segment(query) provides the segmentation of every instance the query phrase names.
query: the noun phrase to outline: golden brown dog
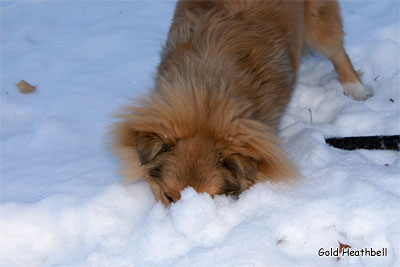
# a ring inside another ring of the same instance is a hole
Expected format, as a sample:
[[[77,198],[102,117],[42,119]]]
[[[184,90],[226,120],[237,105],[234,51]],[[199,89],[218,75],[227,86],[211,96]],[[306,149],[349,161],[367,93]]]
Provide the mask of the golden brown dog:
[[[199,192],[207,192],[212,196],[218,194],[235,195],[245,190],[258,181],[285,179],[296,176],[296,169],[279,146],[277,135],[277,126],[294,87],[302,50],[305,45],[315,48],[332,61],[344,87],[344,93],[358,100],[367,99],[373,92],[362,84],[343,47],[343,35],[339,6],[336,1],[280,1],[276,0],[266,1],[239,0],[235,1],[180,1],[177,5],[174,18],[158,69],[155,88],[147,98],[138,101],[135,105],[127,107],[125,112],[119,115],[122,121],[117,123],[113,132],[115,138],[114,147],[123,164],[123,172],[128,182],[144,176],[150,183],[157,198],[167,205],[180,198],[180,192],[189,185]]]

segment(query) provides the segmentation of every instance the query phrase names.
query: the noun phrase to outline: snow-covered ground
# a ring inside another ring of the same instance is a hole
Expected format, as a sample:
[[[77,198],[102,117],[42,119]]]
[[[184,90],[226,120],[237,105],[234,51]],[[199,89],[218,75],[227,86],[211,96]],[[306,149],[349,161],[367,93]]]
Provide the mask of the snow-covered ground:
[[[161,46],[165,40],[175,3],[170,1],[1,1],[1,158],[0,203],[0,266],[400,266],[400,159],[398,151],[345,151],[326,146],[323,137],[334,136],[400,134],[400,44],[399,1],[341,1],[346,34],[346,48],[356,68],[362,71],[364,83],[373,88],[375,95],[364,102],[355,101],[343,95],[341,86],[331,63],[320,55],[313,55],[303,60],[296,90],[281,125],[281,135],[286,150],[301,169],[303,176],[295,186],[286,188],[271,184],[258,184],[242,194],[237,201],[223,196],[212,199],[189,188],[182,193],[182,199],[168,209],[156,202],[148,184],[141,180],[129,185],[123,185],[118,170],[118,161],[106,148],[108,126],[113,120],[112,115],[123,104],[129,103],[128,97],[136,97],[151,88]],[[387,257],[318,257],[319,248],[337,248],[339,240],[355,249],[388,247]],[[34,94],[21,94],[15,84],[22,79],[38,87]]]

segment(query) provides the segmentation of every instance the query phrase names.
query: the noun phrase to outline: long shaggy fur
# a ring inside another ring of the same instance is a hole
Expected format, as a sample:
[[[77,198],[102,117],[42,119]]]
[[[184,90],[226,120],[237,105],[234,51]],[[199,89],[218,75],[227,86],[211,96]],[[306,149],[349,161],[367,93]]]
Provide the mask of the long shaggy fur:
[[[335,48],[326,48],[331,54],[342,55],[342,35],[340,16],[336,1],[261,1],[239,0],[235,1],[179,1],[158,69],[155,88],[148,96],[125,108],[113,131],[115,151],[123,163],[123,173],[128,182],[144,176],[150,182],[157,198],[168,204],[179,199],[181,190],[190,185],[200,192],[207,192],[211,194],[238,194],[258,181],[280,180],[296,176],[296,169],[279,146],[277,135],[277,126],[294,87],[301,51],[306,43],[317,48],[327,43]],[[313,24],[317,21],[323,25],[328,19],[321,21],[322,11],[334,11],[329,18],[331,28],[336,29],[332,41],[317,40],[321,35]]]

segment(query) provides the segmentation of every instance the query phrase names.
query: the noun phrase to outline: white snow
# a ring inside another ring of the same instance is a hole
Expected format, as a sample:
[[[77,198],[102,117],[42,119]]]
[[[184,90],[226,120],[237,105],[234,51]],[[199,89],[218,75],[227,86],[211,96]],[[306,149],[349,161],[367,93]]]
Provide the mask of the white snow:
[[[182,199],[168,208],[156,202],[149,185],[143,179],[128,185],[122,184],[118,169],[118,160],[108,151],[106,142],[108,127],[113,121],[112,114],[133,98],[145,93],[151,87],[162,44],[165,40],[175,3],[168,1],[1,1],[1,99],[0,266],[400,266],[400,155],[393,151],[345,151],[326,146],[324,137],[338,136],[400,134],[400,36],[399,1],[341,1],[346,38],[346,47],[355,67],[363,73],[363,82],[374,90],[374,96],[365,101],[356,101],[346,96],[331,63],[317,53],[303,60],[293,98],[281,122],[281,137],[290,156],[304,175],[291,187],[267,183],[255,185],[236,200],[222,196],[212,198],[188,188],[182,192]],[[338,241],[350,245],[355,249],[388,247],[388,257],[342,257],[339,261],[334,257],[318,257],[318,249],[338,248]],[[20,94],[15,84],[22,79],[38,87],[34,94]]]

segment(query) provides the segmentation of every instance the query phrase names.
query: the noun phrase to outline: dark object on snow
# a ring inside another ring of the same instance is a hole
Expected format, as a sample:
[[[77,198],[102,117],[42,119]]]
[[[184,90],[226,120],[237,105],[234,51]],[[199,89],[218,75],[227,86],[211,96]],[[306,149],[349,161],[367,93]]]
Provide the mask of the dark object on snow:
[[[353,137],[331,138],[327,138],[326,143],[334,147],[343,149],[347,150],[364,149],[368,149],[391,150],[395,150],[400,151],[400,135],[393,135],[391,136],[361,136]]]

